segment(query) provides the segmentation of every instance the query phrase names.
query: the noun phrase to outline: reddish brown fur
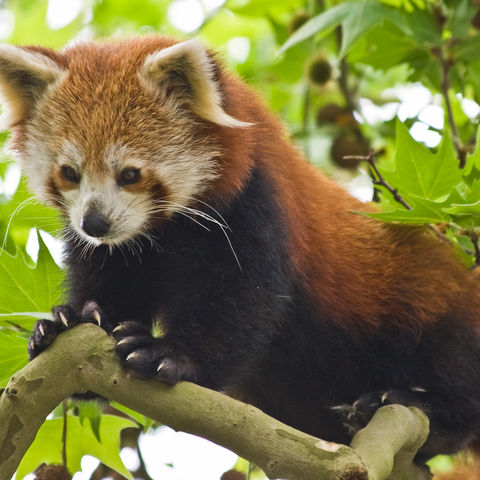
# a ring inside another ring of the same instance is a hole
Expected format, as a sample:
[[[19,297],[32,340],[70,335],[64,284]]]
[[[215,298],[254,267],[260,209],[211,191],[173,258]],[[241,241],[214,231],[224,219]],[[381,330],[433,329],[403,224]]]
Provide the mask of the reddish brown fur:
[[[107,314],[103,328],[110,332],[123,320],[134,320],[124,333],[135,340],[116,344],[122,362],[143,376],[159,376],[170,383],[187,380],[236,394],[295,427],[333,441],[347,442],[352,438],[338,414],[348,404],[355,403],[346,420],[354,430],[385,400],[422,407],[431,418],[431,435],[417,458],[421,462],[438,453],[462,450],[478,438],[480,422],[478,378],[480,289],[477,278],[464,268],[450,245],[437,239],[428,229],[385,224],[357,213],[373,208],[357,201],[307,163],[289,141],[281,123],[248,87],[215,64],[212,75],[203,49],[192,42],[146,59],[148,55],[177,43],[165,37],[152,36],[97,44],[80,44],[69,48],[62,54],[44,53],[67,69],[65,79],[53,68],[57,82],[39,101],[33,116],[17,126],[14,140],[35,191],[58,203],[58,192],[64,192],[73,236],[66,240],[70,287],[69,305],[62,311],[80,315],[93,298]],[[63,158],[76,164],[85,180],[75,193],[50,165]],[[229,219],[232,243],[221,226],[213,231],[187,214],[195,203],[202,220],[208,207]],[[138,261],[128,262],[121,249],[105,248],[101,240],[90,253],[77,241],[97,237],[116,246],[132,240],[139,243]],[[44,332],[52,324],[40,319],[29,345],[32,358],[48,346]],[[122,186],[120,170],[131,167],[141,170],[140,182]],[[166,336],[151,339],[148,332],[159,311]],[[117,225],[116,236],[108,237],[111,219],[129,219]],[[162,60],[183,70],[171,73]],[[139,199],[148,209],[130,207]],[[173,211],[179,214],[168,223],[163,220]],[[160,248],[156,250],[152,237],[158,233]],[[248,121],[251,127],[237,128]]]
[[[228,203],[242,188],[255,161],[273,180],[289,226],[291,254],[298,273],[310,287],[320,309],[331,313],[337,323],[348,328],[378,328],[391,310],[400,312],[405,328],[417,330],[444,314],[454,298],[461,299],[475,311],[480,310],[480,290],[474,283],[478,281],[467,273],[452,253],[452,248],[435,239],[429,231],[382,224],[352,212],[366,210],[366,206],[352,198],[344,191],[305,162],[288,141],[284,128],[252,91],[232,75],[219,70],[219,78],[224,94],[224,108],[230,116],[255,124],[252,128],[236,129],[203,122],[197,130],[198,138],[207,138],[224,152],[220,158],[222,175],[205,194],[209,202]],[[69,69],[69,76],[47,108],[56,124],[58,135],[48,141],[58,142],[51,147],[58,151],[64,138],[71,138],[80,145],[88,145],[86,169],[100,176],[103,167],[100,162],[106,144],[119,141],[141,152],[152,147],[147,138],[138,135],[136,125],[151,125],[152,132],[157,126],[158,109],[139,81],[132,81],[147,55],[177,43],[171,38],[152,36],[97,44],[82,44],[70,47],[62,55],[35,48]],[[21,129],[17,129],[17,146],[21,150]],[[129,189],[145,188],[146,184],[141,183]],[[472,314],[465,314],[466,321],[473,321]],[[91,84],[98,85],[92,96],[91,90]],[[59,102],[69,104],[69,109],[62,108]],[[135,108],[128,102],[130,98],[135,99]],[[115,75],[115,82],[110,81],[110,75]]]
[[[454,298],[462,298],[459,305],[470,305],[472,313],[480,308],[480,292],[477,279],[466,271],[452,251],[452,247],[440,241],[426,229],[387,225],[354,213],[372,208],[356,200],[302,159],[300,155],[288,142],[283,127],[258,99],[254,104],[251,100],[257,96],[235,78],[224,76],[225,88],[229,102],[226,110],[235,117],[256,123],[252,130],[230,130],[221,136],[226,143],[229,154],[225,162],[229,169],[217,189],[227,198],[234,196],[241,187],[242,177],[238,172],[246,173],[251,166],[249,158],[252,154],[262,164],[262,168],[273,178],[278,190],[279,200],[286,208],[291,238],[291,255],[306,284],[311,286],[313,296],[317,298],[320,311],[334,312],[333,318],[347,328],[381,327],[382,319],[392,311],[402,312],[405,328],[417,330],[444,314]],[[467,317],[469,321],[474,321],[471,313]]]

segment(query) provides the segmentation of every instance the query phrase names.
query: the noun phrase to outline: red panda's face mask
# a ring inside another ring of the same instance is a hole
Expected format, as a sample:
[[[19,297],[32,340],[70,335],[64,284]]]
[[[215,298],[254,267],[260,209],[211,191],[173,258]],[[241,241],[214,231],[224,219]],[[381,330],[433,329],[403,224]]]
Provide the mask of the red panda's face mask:
[[[217,153],[213,148],[206,150],[188,139],[171,139],[172,143],[165,149],[160,141],[148,151],[120,142],[107,145],[96,157],[95,162],[90,162],[82,147],[66,139],[56,156],[53,171],[46,172],[50,181],[49,201],[57,205],[67,217],[74,231],[84,240],[93,246],[101,244],[117,245],[145,234],[157,224],[177,213],[188,214],[192,200],[200,196],[218,174]],[[39,157],[39,148],[35,149],[35,162]],[[146,131],[143,137],[154,136],[152,132]],[[30,160],[27,152],[24,163]]]
[[[144,235],[157,223],[177,213],[189,216],[192,203],[199,199],[221,173],[218,157],[223,154],[217,137],[208,133],[209,126],[242,127],[247,125],[228,115],[221,106],[221,96],[215,75],[213,60],[200,44],[190,41],[166,46],[160,50],[141,52],[131,59],[125,47],[112,44],[89,44],[70,47],[64,54],[6,45],[0,47],[0,85],[7,107],[6,126],[13,130],[11,148],[18,156],[33,191],[41,200],[61,210],[79,239],[94,247],[100,244],[119,245]]]

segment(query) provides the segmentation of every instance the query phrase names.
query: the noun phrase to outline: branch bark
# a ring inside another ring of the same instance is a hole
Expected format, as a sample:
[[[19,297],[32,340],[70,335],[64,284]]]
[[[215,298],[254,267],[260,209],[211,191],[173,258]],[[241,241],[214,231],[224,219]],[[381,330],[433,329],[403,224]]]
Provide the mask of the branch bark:
[[[143,380],[124,371],[116,358],[114,341],[95,325],[83,324],[61,334],[49,349],[14,375],[0,398],[0,480],[10,480],[19,463],[46,417],[63,399],[75,393],[90,391],[121,403],[175,429],[204,437],[233,451],[261,467],[269,478],[283,478],[291,480],[343,480],[424,479],[424,473],[412,464],[413,457],[428,436],[428,420],[420,410],[396,405],[381,407],[368,426],[357,434],[352,443],[352,448],[318,439],[285,425],[256,408],[216,392],[185,382],[170,387],[156,380]],[[408,478],[395,473],[400,467],[404,471],[408,465]]]

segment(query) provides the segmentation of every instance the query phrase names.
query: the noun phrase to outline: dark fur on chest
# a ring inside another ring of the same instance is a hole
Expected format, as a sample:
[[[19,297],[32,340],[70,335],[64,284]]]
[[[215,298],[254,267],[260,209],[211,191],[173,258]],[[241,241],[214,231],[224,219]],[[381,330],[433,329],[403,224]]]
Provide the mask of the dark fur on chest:
[[[197,218],[206,228],[199,225],[190,219],[177,214],[160,229],[152,232],[156,239],[154,246],[147,240],[138,240],[135,254],[126,248],[115,248],[111,254],[104,245],[96,248],[87,260],[81,260],[81,247],[71,243],[66,247],[71,303],[79,310],[86,299],[95,299],[107,309],[121,316],[116,321],[135,319],[149,323],[154,315],[161,314],[167,323],[181,321],[169,318],[179,315],[186,317],[194,316],[205,322],[212,322],[214,318],[223,318],[224,325],[233,316],[268,303],[273,315],[284,309],[287,302],[284,297],[291,296],[292,282],[281,215],[266,181],[257,173],[251,179],[249,185],[240,198],[221,213],[228,227],[225,231],[213,223]],[[208,213],[223,223],[218,214],[207,209]]]
[[[67,263],[69,268],[70,304],[79,312],[86,301],[95,300],[106,314],[108,331],[123,321],[137,321],[150,328],[158,317],[167,334],[201,367],[197,382],[208,387],[220,389],[256,405],[272,415],[298,428],[328,440],[348,442],[352,433],[342,425],[342,420],[332,406],[352,403],[361,396],[378,392],[379,397],[368,404],[377,406],[384,391],[407,392],[407,399],[401,403],[423,405],[423,390],[428,391],[428,405],[434,403],[432,418],[437,417],[438,437],[448,437],[446,444],[432,446],[432,451],[457,449],[480,424],[480,410],[472,399],[480,397],[478,383],[470,381],[471,366],[480,364],[478,339],[465,329],[458,326],[453,342],[451,328],[452,318],[445,318],[421,334],[388,326],[377,333],[351,333],[335,324],[329,312],[319,311],[294,271],[288,251],[288,239],[281,208],[268,178],[256,170],[241,196],[220,212],[230,228],[227,232],[236,258],[223,231],[214,224],[206,224],[209,231],[187,218],[176,216],[155,232],[156,244],[152,246],[147,240],[140,240],[137,256],[127,250],[114,249],[110,255],[105,247],[98,247],[88,259],[81,260],[81,248],[71,243],[67,246]],[[454,433],[453,440],[445,432],[455,432],[463,428],[460,441]],[[451,410],[452,398],[461,406],[460,410]],[[445,362],[438,366],[438,352],[443,352]],[[408,392],[416,392],[412,401]]]

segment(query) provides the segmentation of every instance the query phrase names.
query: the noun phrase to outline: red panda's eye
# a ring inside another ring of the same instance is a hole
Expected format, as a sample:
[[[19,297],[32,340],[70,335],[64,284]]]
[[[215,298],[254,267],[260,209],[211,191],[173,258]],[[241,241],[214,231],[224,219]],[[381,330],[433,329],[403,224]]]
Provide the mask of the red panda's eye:
[[[132,184],[137,183],[140,179],[140,170],[135,168],[126,168],[120,173],[119,182],[121,185]]]
[[[61,172],[63,177],[67,180],[74,183],[79,183],[80,179],[79,175],[73,167],[66,165],[65,165],[61,167]]]

